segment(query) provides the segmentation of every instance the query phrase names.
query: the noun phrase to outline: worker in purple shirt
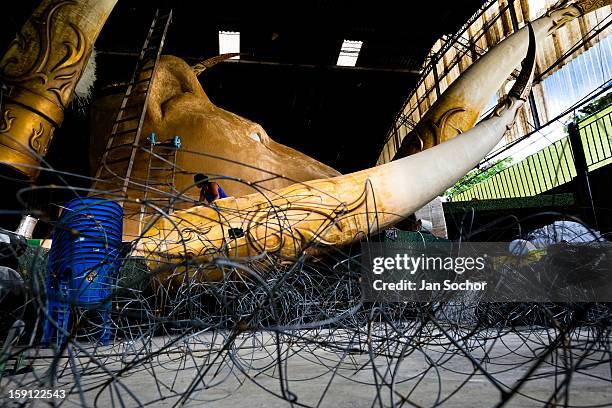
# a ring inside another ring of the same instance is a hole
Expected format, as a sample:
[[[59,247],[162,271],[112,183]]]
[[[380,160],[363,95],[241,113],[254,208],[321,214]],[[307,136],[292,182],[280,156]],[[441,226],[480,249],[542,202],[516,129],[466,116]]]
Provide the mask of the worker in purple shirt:
[[[200,189],[200,193],[199,200],[206,203],[211,204],[216,200],[222,198],[226,198],[228,196],[217,182],[210,181],[207,175],[200,173],[194,176],[194,181]]]

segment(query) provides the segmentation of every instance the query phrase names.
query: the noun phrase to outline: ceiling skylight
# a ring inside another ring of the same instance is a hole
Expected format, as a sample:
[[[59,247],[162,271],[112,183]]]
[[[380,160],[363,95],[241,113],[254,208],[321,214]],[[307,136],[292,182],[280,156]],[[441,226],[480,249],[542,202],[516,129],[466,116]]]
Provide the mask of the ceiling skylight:
[[[362,41],[358,41],[344,40],[338,57],[337,64],[339,66],[355,66],[363,43]]]
[[[240,53],[240,32],[230,31],[219,31],[219,54],[232,53]],[[231,59],[239,59],[239,56],[236,56]]]

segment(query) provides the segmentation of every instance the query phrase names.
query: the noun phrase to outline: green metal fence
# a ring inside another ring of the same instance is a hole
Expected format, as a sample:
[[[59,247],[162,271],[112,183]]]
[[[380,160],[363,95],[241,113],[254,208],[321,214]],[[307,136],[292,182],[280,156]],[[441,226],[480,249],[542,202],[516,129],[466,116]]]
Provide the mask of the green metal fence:
[[[579,126],[582,141],[589,170],[591,171],[604,166],[612,162],[612,106],[609,107],[580,121]]]
[[[492,199],[526,197],[543,193],[571,181],[577,174],[569,136],[563,138],[517,163],[500,171],[481,182],[467,188],[463,191],[452,196],[452,201],[467,201],[475,199]],[[612,105],[601,111],[579,121],[579,127],[580,137],[589,171],[602,167],[612,162]],[[465,184],[469,180],[462,180]]]

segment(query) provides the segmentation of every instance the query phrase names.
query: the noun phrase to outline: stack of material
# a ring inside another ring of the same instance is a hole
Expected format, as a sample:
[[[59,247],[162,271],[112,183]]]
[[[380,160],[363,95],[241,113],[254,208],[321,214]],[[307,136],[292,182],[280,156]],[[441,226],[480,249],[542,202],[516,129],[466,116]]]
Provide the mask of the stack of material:
[[[48,272],[46,281],[48,301],[48,314],[44,329],[43,343],[47,343],[55,336],[58,345],[62,342],[68,327],[70,303],[89,309],[100,309],[103,326],[98,339],[103,343],[107,342],[111,332],[106,323],[110,306],[111,288],[113,287],[115,274],[121,261],[123,211],[120,205],[112,201],[96,198],[77,198],[66,204],[61,218],[53,233],[53,243],[49,253]]]

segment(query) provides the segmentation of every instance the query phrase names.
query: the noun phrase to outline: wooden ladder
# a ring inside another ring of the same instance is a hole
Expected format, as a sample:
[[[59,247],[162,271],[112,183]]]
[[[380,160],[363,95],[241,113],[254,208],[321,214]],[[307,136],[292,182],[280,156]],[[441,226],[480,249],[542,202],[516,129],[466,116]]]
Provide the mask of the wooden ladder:
[[[140,146],[140,138],[146,113],[153,80],[169,26],[172,20],[172,10],[161,16],[159,8],[155,13],[154,17],[138,58],[136,66],[123,98],[104,152],[97,170],[93,186],[92,195],[98,195],[102,192],[115,198],[119,195],[122,198],[126,198],[136,154]],[[124,200],[119,200],[122,205]]]

